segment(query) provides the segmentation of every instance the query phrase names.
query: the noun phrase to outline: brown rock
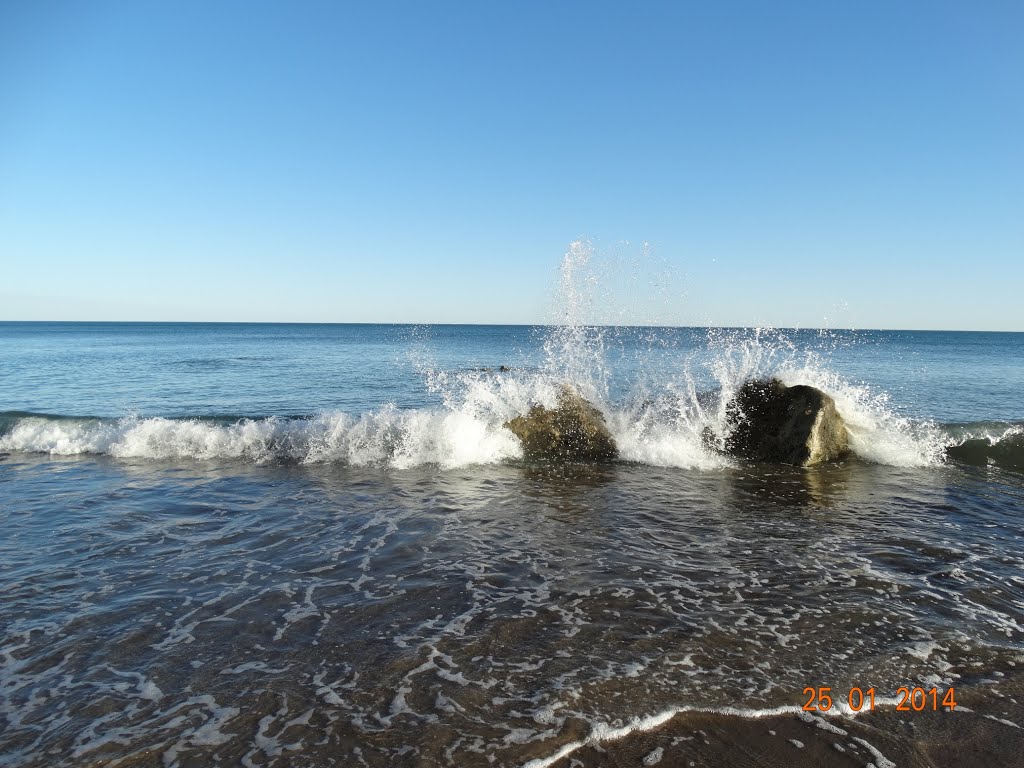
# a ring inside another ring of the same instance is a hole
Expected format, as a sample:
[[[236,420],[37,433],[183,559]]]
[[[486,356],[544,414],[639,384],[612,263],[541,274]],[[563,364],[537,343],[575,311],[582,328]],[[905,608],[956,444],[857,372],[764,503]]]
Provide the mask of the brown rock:
[[[603,415],[588,401],[568,386],[563,385],[559,393],[557,408],[549,409],[539,405],[531,408],[529,412],[503,424],[522,441],[525,457],[532,459],[544,459],[560,461],[612,461],[618,456],[617,446],[606,426]]]

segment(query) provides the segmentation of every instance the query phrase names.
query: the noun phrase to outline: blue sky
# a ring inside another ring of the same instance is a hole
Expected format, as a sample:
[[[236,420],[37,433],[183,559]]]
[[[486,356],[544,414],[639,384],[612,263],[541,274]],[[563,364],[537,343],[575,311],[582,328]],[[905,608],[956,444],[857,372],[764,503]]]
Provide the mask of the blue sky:
[[[1024,330],[1024,4],[1018,2],[410,3],[133,2],[2,3],[0,14],[0,319],[212,320],[362,322],[543,322],[548,318],[561,255],[580,237],[613,264],[602,279],[638,286],[618,315],[627,321],[695,324]]]

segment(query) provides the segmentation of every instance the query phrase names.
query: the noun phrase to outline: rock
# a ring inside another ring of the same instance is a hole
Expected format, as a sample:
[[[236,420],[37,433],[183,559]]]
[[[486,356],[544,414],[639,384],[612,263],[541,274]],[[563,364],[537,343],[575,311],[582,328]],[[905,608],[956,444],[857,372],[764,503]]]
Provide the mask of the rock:
[[[604,416],[588,401],[568,386],[563,385],[559,393],[557,408],[549,409],[539,405],[531,408],[529,412],[503,424],[521,440],[526,458],[533,459],[540,458],[559,461],[612,461],[618,456],[617,447],[605,424]]]
[[[726,416],[731,429],[724,441],[725,450],[734,456],[759,461],[809,466],[839,459],[849,452],[847,429],[832,398],[814,387],[803,385],[788,387],[773,378],[769,381],[751,381],[744,384],[727,407]]]

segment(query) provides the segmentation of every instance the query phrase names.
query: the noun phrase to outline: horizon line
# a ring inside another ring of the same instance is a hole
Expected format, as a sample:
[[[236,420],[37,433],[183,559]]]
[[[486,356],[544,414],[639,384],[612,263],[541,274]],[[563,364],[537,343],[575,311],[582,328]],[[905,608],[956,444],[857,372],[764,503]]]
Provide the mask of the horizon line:
[[[0,320],[0,324],[93,324],[116,325],[287,325],[330,326],[334,325],[363,326],[397,326],[418,327],[425,326],[537,328],[574,327],[567,323],[429,322],[326,321],[322,321],[182,320]],[[927,333],[1024,333],[1024,330],[1001,330],[985,329],[866,327],[792,326],[760,325],[684,325],[582,323],[577,327],[596,328],[634,328],[688,330],[745,330],[874,332],[878,331]]]

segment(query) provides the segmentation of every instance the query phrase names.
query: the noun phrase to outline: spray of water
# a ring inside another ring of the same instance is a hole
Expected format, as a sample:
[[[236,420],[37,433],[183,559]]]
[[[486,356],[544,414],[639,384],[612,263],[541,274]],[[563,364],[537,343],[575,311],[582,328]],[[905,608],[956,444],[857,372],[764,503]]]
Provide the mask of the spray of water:
[[[390,405],[356,416],[337,411],[306,419],[257,419],[225,425],[196,420],[142,419],[82,420],[23,417],[0,435],[0,450],[37,451],[56,454],[101,453],[125,457],[229,459],[384,465],[399,468],[428,464],[450,467],[520,459],[520,444],[503,424],[536,404],[553,407],[563,383],[576,389],[603,413],[625,461],[708,471],[730,464],[713,446],[727,434],[726,405],[740,386],[749,379],[775,377],[787,384],[809,384],[830,393],[848,426],[852,449],[862,459],[892,465],[917,466],[939,462],[947,441],[933,424],[916,424],[896,413],[885,394],[845,381],[830,369],[821,343],[813,350],[803,348],[784,332],[769,329],[709,330],[610,327],[592,322],[594,316],[624,316],[621,308],[596,305],[610,301],[606,283],[619,281],[610,260],[584,240],[571,243],[561,262],[551,323],[538,341],[544,357],[538,365],[525,363],[508,372],[443,370],[432,362],[428,343],[421,344],[412,362],[421,372],[426,388],[440,397],[441,407],[403,410]]]
[[[586,324],[594,304],[594,291],[599,282],[590,268],[594,255],[593,245],[585,241],[574,241],[563,257],[555,301],[554,322],[547,329],[543,343],[544,357],[543,374],[553,380],[567,383],[591,400],[606,401],[608,397],[608,371],[605,327]]]

